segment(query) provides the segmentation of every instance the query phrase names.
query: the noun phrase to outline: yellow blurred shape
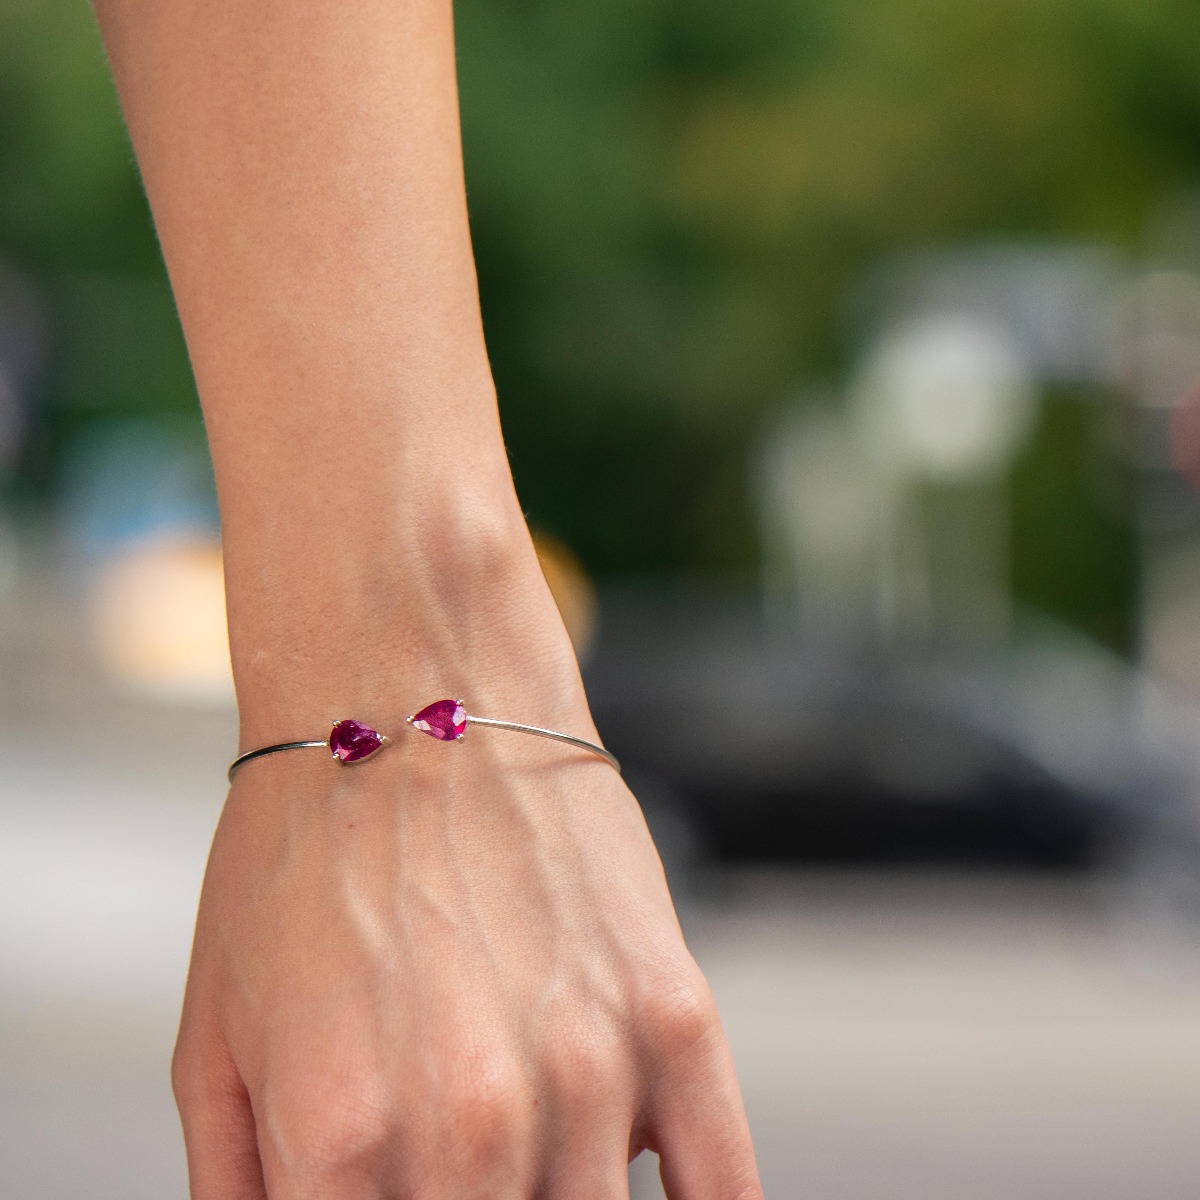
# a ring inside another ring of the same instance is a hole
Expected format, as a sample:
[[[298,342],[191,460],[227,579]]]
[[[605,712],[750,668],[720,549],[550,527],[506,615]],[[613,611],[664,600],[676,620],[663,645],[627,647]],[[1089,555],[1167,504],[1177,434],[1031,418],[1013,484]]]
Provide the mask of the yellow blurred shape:
[[[590,650],[595,632],[598,607],[594,588],[577,558],[561,540],[535,531],[533,538],[540,564],[578,658],[582,664]]]
[[[140,542],[107,561],[97,577],[90,604],[94,645],[105,670],[121,683],[169,699],[206,702],[232,702],[233,690],[227,633],[221,549],[218,540],[189,537]]]
[[[227,632],[221,551],[219,541],[195,538],[175,538],[141,542],[110,559],[98,573],[89,603],[94,646],[104,669],[120,683],[171,700],[231,703],[233,691]],[[594,638],[597,608],[594,589],[577,558],[560,540],[539,533],[533,538],[540,563],[578,657],[583,661]]]

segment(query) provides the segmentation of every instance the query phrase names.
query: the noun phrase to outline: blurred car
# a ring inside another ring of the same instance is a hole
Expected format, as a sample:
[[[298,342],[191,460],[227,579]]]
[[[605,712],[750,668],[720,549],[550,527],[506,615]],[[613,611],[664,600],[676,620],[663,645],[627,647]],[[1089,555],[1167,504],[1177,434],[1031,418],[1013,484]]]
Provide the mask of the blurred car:
[[[1003,642],[900,648],[797,611],[774,614],[752,593],[643,585],[609,588],[601,596],[599,633],[585,675],[600,734],[624,766],[670,869],[704,858],[772,858],[816,862],[1077,864],[1143,858],[1152,845],[1181,846],[1195,836],[1194,799],[1200,793],[1193,751],[1200,742],[1190,714],[1156,691],[1137,670],[1085,639],[1045,620],[1024,615]]]

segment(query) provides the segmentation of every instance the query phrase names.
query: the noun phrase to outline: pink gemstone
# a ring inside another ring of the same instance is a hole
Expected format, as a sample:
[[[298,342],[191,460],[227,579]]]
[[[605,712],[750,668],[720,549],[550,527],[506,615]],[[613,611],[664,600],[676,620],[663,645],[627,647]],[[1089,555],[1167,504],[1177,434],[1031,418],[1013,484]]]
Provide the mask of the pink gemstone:
[[[440,740],[453,740],[462,736],[466,725],[466,714],[461,701],[445,699],[437,701],[427,706],[408,719],[412,727]]]
[[[332,755],[343,762],[352,762],[368,757],[381,747],[383,739],[377,732],[368,726],[358,721],[348,719],[341,721],[334,725],[329,738],[329,745]]]

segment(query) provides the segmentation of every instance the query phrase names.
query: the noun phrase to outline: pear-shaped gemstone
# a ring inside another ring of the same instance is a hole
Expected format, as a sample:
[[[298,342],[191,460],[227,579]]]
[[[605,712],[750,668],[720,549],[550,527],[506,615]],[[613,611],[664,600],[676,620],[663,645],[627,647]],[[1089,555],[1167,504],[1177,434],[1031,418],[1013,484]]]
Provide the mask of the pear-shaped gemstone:
[[[462,736],[466,725],[466,714],[462,702],[458,700],[443,699],[432,703],[408,719],[412,727],[440,740],[453,740]]]
[[[378,750],[383,742],[382,736],[370,727],[356,720],[346,719],[334,724],[329,740],[331,754],[343,762],[351,762],[363,759]]]

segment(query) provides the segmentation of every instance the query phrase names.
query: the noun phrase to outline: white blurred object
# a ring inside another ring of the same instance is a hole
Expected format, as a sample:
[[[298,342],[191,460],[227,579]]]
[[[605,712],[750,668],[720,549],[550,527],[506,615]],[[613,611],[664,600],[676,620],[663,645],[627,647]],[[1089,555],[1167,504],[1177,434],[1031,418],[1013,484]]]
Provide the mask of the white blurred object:
[[[1146,562],[1141,592],[1142,620],[1142,662],[1156,678],[1174,683],[1193,691],[1200,680],[1200,543],[1175,548],[1171,553],[1165,547]]]
[[[90,600],[93,635],[99,658],[116,683],[169,700],[221,705],[232,704],[234,697],[228,646],[221,551],[219,542],[198,535],[182,535],[137,541],[121,549],[98,568]]]
[[[1195,452],[1183,440],[1189,436],[1188,406],[1194,404],[1200,373],[1200,277],[1188,253],[1176,258],[1169,248],[1161,264],[1131,279],[1115,298],[1111,307],[1111,369],[1115,380],[1132,398],[1123,435],[1113,448],[1137,473],[1135,522],[1139,538],[1139,649],[1142,663],[1156,680],[1195,702],[1200,693],[1200,509],[1194,486],[1180,471]]]
[[[1200,375],[1200,277],[1187,270],[1152,270],[1134,278],[1114,297],[1110,310],[1109,369],[1118,384],[1133,391],[1143,406],[1156,409],[1174,407]]]
[[[941,482],[956,482],[998,475],[1008,464],[1031,429],[1036,410],[1036,393],[1031,371],[1019,347],[1002,328],[977,318],[947,314],[919,318],[893,330],[870,356],[853,392],[853,416],[866,444],[883,465],[901,475],[913,475]]]
[[[873,331],[892,326],[898,315],[920,313],[968,314],[1008,333],[1017,344],[1036,378],[1043,382],[1090,385],[1107,380],[1108,300],[1128,272],[1127,262],[1109,246],[1053,242],[998,242],[911,252],[892,257],[864,278],[853,301],[862,321]]]
[[[790,410],[766,431],[758,457],[756,485],[767,556],[768,583],[776,591],[812,602],[844,623],[865,615],[882,633],[925,636],[936,629],[973,636],[1003,633],[1012,615],[1008,592],[1008,526],[1003,474],[1031,432],[1039,400],[1031,367],[1011,335],[985,318],[959,314],[930,314],[898,324],[869,355],[851,391],[846,417],[812,406]]]
[[[822,409],[807,408],[786,410],[765,432],[756,464],[755,486],[774,591],[799,592],[820,605],[835,606],[843,613],[872,588],[884,501],[875,465],[840,417]]]

